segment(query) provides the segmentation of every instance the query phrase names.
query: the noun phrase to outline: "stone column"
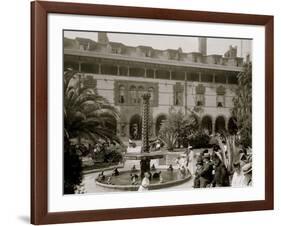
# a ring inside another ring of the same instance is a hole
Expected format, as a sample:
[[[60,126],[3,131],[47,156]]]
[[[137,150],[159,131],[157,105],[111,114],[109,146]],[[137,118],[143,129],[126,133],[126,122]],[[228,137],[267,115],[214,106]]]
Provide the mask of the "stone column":
[[[121,75],[120,74],[120,67],[121,66],[117,65],[117,76]]]
[[[143,98],[143,102],[142,121],[142,143],[141,152],[144,153],[149,153],[149,113],[150,103],[149,98],[150,100],[150,94],[148,93],[144,93],[142,97]],[[145,171],[146,172],[149,172],[150,170],[150,159],[146,158],[142,158],[140,162],[141,176],[143,179]]]
[[[215,83],[215,78],[216,74],[214,72],[213,74],[212,83]]]
[[[150,94],[148,93],[144,93],[142,96],[143,100],[143,104],[142,121],[142,152],[149,152],[149,113],[150,103],[149,98],[150,100]]]

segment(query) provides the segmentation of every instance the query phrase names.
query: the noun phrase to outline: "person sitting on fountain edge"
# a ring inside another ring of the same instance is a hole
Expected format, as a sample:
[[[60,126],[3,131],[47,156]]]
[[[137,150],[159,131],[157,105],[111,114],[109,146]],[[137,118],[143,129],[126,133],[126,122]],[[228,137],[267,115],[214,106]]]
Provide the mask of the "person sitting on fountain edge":
[[[113,178],[109,177],[108,176],[107,184],[112,184],[111,179]]]
[[[100,181],[104,181],[105,179],[104,171],[103,171],[98,175],[97,180]]]
[[[179,170],[181,178],[184,178],[185,177],[187,172],[186,173],[186,169],[184,165],[181,165],[181,166]]]
[[[139,182],[137,181],[139,177],[137,174],[132,174],[131,172],[130,176],[131,184],[133,185],[135,185]]]
[[[170,164],[167,170],[167,171],[171,171],[172,172],[173,171],[173,167],[172,164]]]
[[[131,172],[136,172],[137,170],[135,165],[133,165],[131,169]]]
[[[155,165],[153,164],[152,163],[151,170],[151,171],[155,171],[156,169]]]
[[[160,179],[161,171],[157,172],[156,172],[152,175],[152,179]]]
[[[112,173],[112,176],[118,176],[119,174],[119,172],[117,168],[115,168]]]

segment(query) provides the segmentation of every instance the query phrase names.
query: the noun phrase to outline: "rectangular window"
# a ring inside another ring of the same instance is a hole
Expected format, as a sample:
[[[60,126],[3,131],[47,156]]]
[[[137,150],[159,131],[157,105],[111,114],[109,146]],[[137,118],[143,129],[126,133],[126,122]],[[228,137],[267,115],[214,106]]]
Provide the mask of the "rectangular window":
[[[185,72],[183,71],[172,71],[172,80],[179,80],[184,81],[185,79]]]
[[[183,104],[183,92],[179,91],[175,91],[174,96],[174,105],[177,106],[182,106]]]
[[[191,81],[199,81],[199,74],[197,73],[191,73],[190,76]]]
[[[216,75],[215,78],[215,82],[217,83],[221,83],[225,84],[226,82],[226,75],[220,74],[222,75]]]
[[[149,78],[154,78],[154,70],[152,69],[147,69],[146,72],[146,77]]]
[[[196,97],[196,106],[204,106],[205,104],[205,98],[204,94],[197,94]]]
[[[201,80],[202,82],[211,83],[213,82],[213,74],[207,73],[202,73],[201,76]]]

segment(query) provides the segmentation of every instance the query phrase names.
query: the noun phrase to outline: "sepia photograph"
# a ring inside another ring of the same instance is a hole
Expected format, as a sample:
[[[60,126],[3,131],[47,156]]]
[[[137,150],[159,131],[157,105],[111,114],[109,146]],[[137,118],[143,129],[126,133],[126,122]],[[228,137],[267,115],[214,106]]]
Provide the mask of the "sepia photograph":
[[[123,33],[105,31],[63,30],[63,140],[63,194],[88,194],[118,192],[146,192],[162,190],[168,191],[196,189],[226,189],[245,188],[254,185],[252,178],[252,143],[252,39],[228,37],[187,36],[159,34]]]

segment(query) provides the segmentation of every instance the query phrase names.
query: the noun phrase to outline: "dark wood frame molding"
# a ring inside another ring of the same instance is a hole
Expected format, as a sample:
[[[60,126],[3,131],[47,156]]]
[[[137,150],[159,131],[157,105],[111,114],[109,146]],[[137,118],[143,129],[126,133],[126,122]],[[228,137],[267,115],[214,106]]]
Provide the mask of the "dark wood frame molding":
[[[273,16],[241,14],[195,11],[167,9],[114,6],[55,2],[36,1],[31,3],[31,223],[36,224],[44,224],[76,222],[140,218],[173,216],[243,211],[266,210],[273,209],[273,138],[273,61]],[[47,82],[48,78],[47,69],[47,35],[48,13],[87,15],[108,16],[131,18],[140,18],[170,20],[237,24],[260,25],[265,27],[265,127],[265,200],[221,203],[168,206],[118,209],[63,212],[52,213],[48,212],[48,183],[47,176],[48,172],[47,168],[48,164],[47,160],[48,152],[48,119],[47,115],[48,109],[48,103]]]

